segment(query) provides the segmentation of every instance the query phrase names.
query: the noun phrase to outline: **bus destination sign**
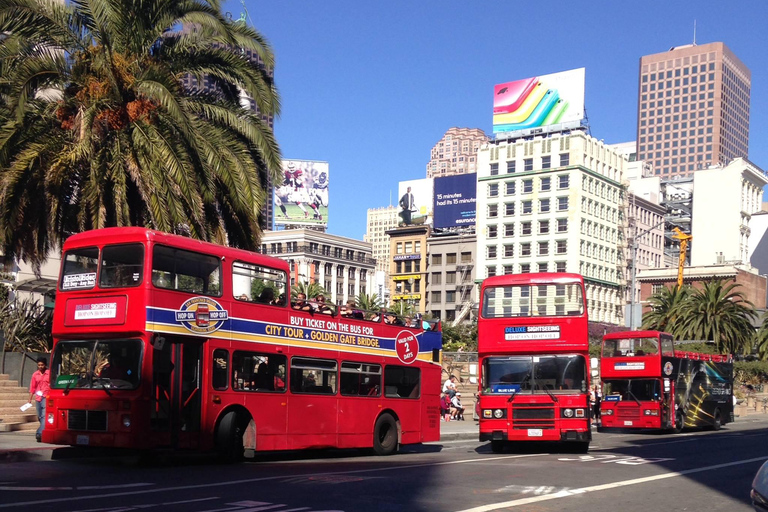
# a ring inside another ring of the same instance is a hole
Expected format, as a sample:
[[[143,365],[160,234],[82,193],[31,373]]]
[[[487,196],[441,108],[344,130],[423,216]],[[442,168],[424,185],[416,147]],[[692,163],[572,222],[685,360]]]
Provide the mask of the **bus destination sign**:
[[[511,326],[505,328],[505,340],[509,341],[528,340],[555,340],[560,338],[560,326],[556,325],[542,325],[538,326]]]

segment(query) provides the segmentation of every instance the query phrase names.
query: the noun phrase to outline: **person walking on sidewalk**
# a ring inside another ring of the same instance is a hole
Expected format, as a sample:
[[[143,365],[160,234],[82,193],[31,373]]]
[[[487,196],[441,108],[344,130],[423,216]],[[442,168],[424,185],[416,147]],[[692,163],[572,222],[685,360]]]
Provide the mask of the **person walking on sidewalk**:
[[[37,365],[38,371],[33,374],[30,383],[30,393],[29,402],[32,403],[34,397],[38,419],[40,424],[36,432],[36,438],[37,442],[41,442],[41,437],[45,424],[45,416],[46,400],[49,394],[50,386],[50,375],[47,366],[47,358],[40,356],[37,361]]]

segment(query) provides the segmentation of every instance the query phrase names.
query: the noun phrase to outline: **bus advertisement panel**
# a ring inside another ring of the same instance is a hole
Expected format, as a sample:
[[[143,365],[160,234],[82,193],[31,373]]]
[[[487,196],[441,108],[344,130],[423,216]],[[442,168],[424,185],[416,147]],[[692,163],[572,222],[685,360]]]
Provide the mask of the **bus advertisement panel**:
[[[291,301],[288,263],[278,259],[140,228],[111,228],[74,235],[66,241],[54,315],[54,345],[51,368],[51,390],[43,439],[45,443],[146,449],[163,448],[214,451],[227,460],[239,460],[246,451],[339,447],[373,448],[379,454],[395,453],[399,445],[439,440],[440,331],[406,325],[394,315],[385,318],[364,312],[347,317],[333,306],[309,301]]]
[[[493,452],[501,452],[507,443],[521,441],[553,441],[571,443],[580,451],[587,452],[591,436],[589,401],[588,342],[587,317],[583,278],[575,274],[542,273],[498,276],[487,278],[482,284],[480,314],[478,322],[478,347],[480,366],[480,441],[490,441]]]
[[[679,432],[684,428],[692,427],[718,430],[723,425],[734,420],[733,409],[733,364],[727,356],[676,351],[671,334],[654,331],[629,331],[607,334],[603,340],[601,363],[601,375],[603,387],[603,400],[601,404],[601,429],[647,429]]]

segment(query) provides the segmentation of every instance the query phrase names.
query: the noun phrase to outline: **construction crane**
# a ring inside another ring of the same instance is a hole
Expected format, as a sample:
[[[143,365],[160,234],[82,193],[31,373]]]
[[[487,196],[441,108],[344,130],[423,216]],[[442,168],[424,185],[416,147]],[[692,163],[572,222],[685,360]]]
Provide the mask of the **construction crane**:
[[[678,288],[682,288],[683,282],[683,271],[685,264],[688,243],[692,238],[692,236],[684,233],[679,228],[675,227],[673,230],[677,233],[671,237],[677,240],[680,242],[679,252],[678,275],[677,280]]]

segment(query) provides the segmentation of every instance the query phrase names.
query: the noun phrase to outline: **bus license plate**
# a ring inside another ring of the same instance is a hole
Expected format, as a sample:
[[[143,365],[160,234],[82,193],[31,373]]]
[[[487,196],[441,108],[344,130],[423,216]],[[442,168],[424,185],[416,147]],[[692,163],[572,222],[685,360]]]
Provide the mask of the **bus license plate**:
[[[89,445],[89,436],[87,435],[77,435],[76,442],[77,445]]]
[[[624,426],[632,426],[633,424],[634,423],[630,420],[625,420],[624,422]]]
[[[528,429],[528,437],[542,437],[543,433],[542,429]]]

